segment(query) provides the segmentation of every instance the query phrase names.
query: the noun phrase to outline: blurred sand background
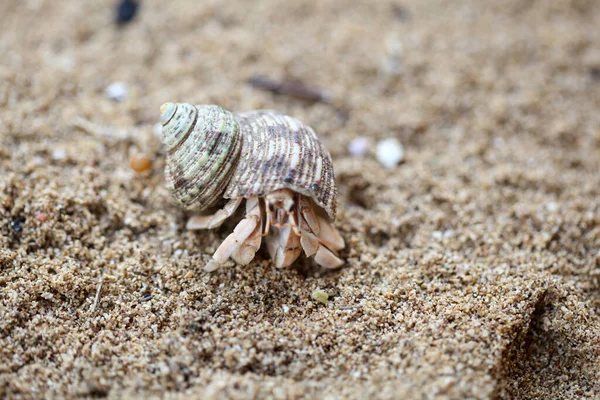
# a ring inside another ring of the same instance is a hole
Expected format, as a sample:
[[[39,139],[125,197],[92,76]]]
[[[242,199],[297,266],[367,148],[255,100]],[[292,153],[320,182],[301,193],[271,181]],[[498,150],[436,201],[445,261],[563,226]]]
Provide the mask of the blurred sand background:
[[[29,398],[150,396],[168,392],[175,398],[599,398],[600,394],[600,164],[600,3],[592,0],[522,1],[224,1],[144,0],[134,21],[118,29],[114,23],[114,1],[9,0],[0,2],[0,397]],[[347,243],[345,268],[327,273],[305,260],[288,270],[276,270],[262,254],[250,265],[205,273],[202,268],[236,221],[211,232],[185,232],[186,214],[175,206],[164,186],[162,153],[156,134],[159,105],[166,101],[218,104],[235,111],[272,107],[312,125],[333,156],[339,190],[339,227]],[[256,89],[247,80],[258,74],[275,79],[297,79],[331,94],[331,103],[313,103]],[[377,141],[392,137],[399,139],[406,149],[405,162],[386,171],[373,155]],[[138,175],[129,168],[129,157],[141,151],[155,159],[150,173]],[[369,140],[370,152],[362,159],[348,153],[350,140],[362,136]],[[105,89],[116,81],[127,85],[127,97],[121,102],[106,97]],[[310,294],[318,287],[330,293],[327,306],[313,301]],[[102,280],[101,298],[94,310],[94,298]]]

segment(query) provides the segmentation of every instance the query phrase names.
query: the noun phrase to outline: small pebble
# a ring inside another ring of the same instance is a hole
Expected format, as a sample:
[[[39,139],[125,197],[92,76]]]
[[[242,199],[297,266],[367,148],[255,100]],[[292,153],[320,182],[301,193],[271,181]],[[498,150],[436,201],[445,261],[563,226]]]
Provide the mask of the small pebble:
[[[550,202],[546,204],[546,209],[551,212],[554,212],[558,210],[558,204],[555,202]]]
[[[404,158],[404,149],[402,145],[396,138],[391,138],[380,141],[377,145],[377,158],[380,163],[386,168],[391,169],[398,165]]]
[[[18,217],[14,219],[11,224],[12,228],[15,232],[21,232],[22,230],[22,223],[25,222],[25,218],[21,217]]]
[[[116,22],[119,26],[127,23],[134,19],[138,9],[138,2],[133,0],[122,0],[117,7],[116,12]]]
[[[150,293],[146,293],[141,297],[140,302],[146,302],[152,299],[152,294]]]
[[[153,131],[156,137],[160,138],[162,135],[162,130],[163,128],[161,123],[158,123],[153,126]]]
[[[364,137],[358,137],[351,141],[348,147],[348,150],[351,155],[360,157],[364,156],[367,152],[369,147],[368,140]]]
[[[453,236],[454,234],[455,233],[451,230],[447,230],[443,232],[441,231],[434,231],[432,235],[434,239],[439,240],[449,238]]]
[[[129,163],[130,166],[135,172],[140,173],[146,172],[152,168],[152,161],[149,156],[143,153],[139,153],[131,156]]]
[[[41,297],[47,300],[52,300],[54,297],[55,296],[51,293],[49,292],[45,292],[41,294]]]
[[[109,99],[114,100],[120,102],[124,101],[127,97],[128,91],[127,85],[122,82],[115,82],[108,86],[105,90],[105,94]]]
[[[57,149],[53,151],[52,155],[52,159],[58,161],[66,159],[66,154],[65,150],[61,149]]]
[[[328,294],[324,291],[320,289],[317,289],[313,291],[311,297],[315,300],[323,304],[326,304],[328,300]]]
[[[35,216],[35,220],[39,222],[44,222],[48,220],[48,215],[45,213],[37,213]]]
[[[493,139],[493,147],[499,149],[504,147],[505,146],[505,142],[504,138],[500,137],[497,137]]]

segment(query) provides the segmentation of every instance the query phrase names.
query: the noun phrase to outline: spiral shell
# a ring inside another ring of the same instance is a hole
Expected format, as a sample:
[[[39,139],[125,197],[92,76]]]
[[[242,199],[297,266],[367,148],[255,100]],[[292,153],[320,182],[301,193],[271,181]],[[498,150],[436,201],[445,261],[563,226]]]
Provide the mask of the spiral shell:
[[[162,141],[167,153],[165,172],[166,184],[178,202],[187,209],[203,210],[215,205],[221,200],[239,159],[242,143],[239,127],[232,113],[217,106],[195,106],[187,104],[167,103],[161,107],[161,119],[163,124]]]
[[[215,105],[197,106],[181,103],[166,103],[161,108],[161,118],[163,125],[163,143],[167,151],[167,161],[165,171],[167,185],[177,200],[188,209],[202,210],[215,205],[222,199],[261,197],[280,189],[289,189],[310,197],[334,220],[336,212],[336,190],[331,156],[320,142],[312,129],[293,118],[275,111],[253,111],[235,114]]]

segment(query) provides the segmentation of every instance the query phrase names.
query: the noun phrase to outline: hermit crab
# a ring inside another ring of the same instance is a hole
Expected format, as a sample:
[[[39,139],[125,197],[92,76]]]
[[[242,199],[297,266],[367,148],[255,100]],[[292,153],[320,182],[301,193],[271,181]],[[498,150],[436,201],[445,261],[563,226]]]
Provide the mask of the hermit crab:
[[[210,214],[196,215],[188,220],[186,229],[195,230],[216,228],[232,215],[245,199],[246,215],[218,248],[205,269],[213,270],[226,263],[230,258],[242,265],[248,264],[254,257],[264,238],[268,252],[277,267],[288,267],[297,259],[303,250],[307,257],[313,256],[317,264],[327,268],[336,268],[344,264],[336,252],[344,248],[344,240],[332,223],[336,213],[336,189],[331,157],[312,129],[293,118],[278,112],[263,110],[235,114],[215,105],[194,105],[183,103],[166,103],[161,106],[162,140],[166,153],[165,179],[168,188],[178,203],[188,210],[203,212],[222,206]]]

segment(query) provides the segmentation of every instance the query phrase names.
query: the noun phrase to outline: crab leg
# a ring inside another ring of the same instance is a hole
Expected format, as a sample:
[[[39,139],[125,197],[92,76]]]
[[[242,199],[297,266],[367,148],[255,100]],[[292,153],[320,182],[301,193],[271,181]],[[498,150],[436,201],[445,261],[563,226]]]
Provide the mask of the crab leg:
[[[239,222],[232,233],[222,242],[213,255],[213,260],[206,265],[205,269],[211,271],[216,269],[221,265],[227,262],[228,258],[241,246],[245,244],[246,240],[253,235],[258,226],[260,232],[260,208],[256,206],[258,203],[257,199],[249,199],[246,203],[251,203],[249,208],[253,211],[252,214],[248,214],[243,220]],[[253,247],[254,239],[252,239],[250,245],[243,250],[240,254],[240,258],[246,259],[249,250]],[[258,215],[257,213],[253,210],[258,210]]]
[[[303,248],[307,256],[315,255],[315,262],[320,265],[326,268],[336,268],[342,265],[343,261],[337,257],[335,250],[343,249],[344,245],[344,240],[327,218],[319,214],[312,206],[310,200],[303,196],[300,196],[299,203],[299,211],[300,229],[302,233],[301,242]]]
[[[343,238],[337,230],[327,218],[317,214],[317,219],[319,223],[319,229],[318,240],[321,245],[319,246],[314,258],[316,263],[326,268],[332,269],[337,268],[343,265],[344,261],[340,259],[335,251],[343,249],[345,244]]]
[[[314,214],[311,208],[306,210],[301,210],[301,227],[302,235],[300,240],[303,248],[307,256],[314,256],[315,262],[323,267],[331,269],[339,267],[343,265],[343,261],[337,257],[336,252],[331,249],[336,249],[341,239],[342,246],[337,248],[343,248],[343,239],[337,230],[334,229],[328,221],[319,219],[320,224],[316,225],[317,231],[321,234],[315,237],[314,231],[311,226],[307,221]],[[323,227],[327,229],[318,229]],[[302,229],[306,227],[308,230]]]
[[[252,198],[247,200],[246,205],[246,218],[253,218],[257,220],[257,225],[254,230],[241,244],[232,254],[231,256],[238,264],[245,265],[251,261],[260,247],[262,239],[262,231],[261,210],[258,198]]]
[[[318,216],[319,223],[320,229],[320,233],[318,234],[319,242],[334,250],[340,250],[345,247],[345,243],[343,238],[340,234],[338,230],[324,217]]]
[[[302,232],[300,239],[301,246],[305,253],[307,257],[313,256],[318,250],[320,245],[318,240],[315,236],[310,233],[306,232]]]
[[[337,257],[334,253],[324,246],[320,246],[314,258],[315,262],[320,265],[326,268],[331,269],[337,268],[343,265],[344,261]]]
[[[267,238],[266,242],[269,253],[277,268],[282,268],[290,266],[298,257],[302,250],[299,236],[295,234],[294,230],[290,225],[285,225],[280,228],[272,228],[271,233]]]
[[[246,214],[243,220],[238,223],[234,230],[219,246],[205,269],[211,271],[226,263],[231,256],[238,264],[246,265],[253,259],[261,244],[264,236],[268,251],[276,267],[281,268],[290,266],[299,256],[303,249],[307,257],[314,256],[315,262],[326,268],[336,268],[344,264],[335,251],[344,248],[344,240],[327,216],[324,211],[314,205],[311,199],[288,190],[279,190],[261,198],[251,198],[246,200]],[[211,228],[220,224],[235,211],[241,200],[231,200],[224,208],[211,216],[197,217],[188,224],[198,229]]]
[[[317,236],[320,230],[318,221],[316,216],[308,201],[302,196],[300,196],[298,211],[299,228],[301,235],[300,241],[303,249],[307,257],[314,255],[319,250],[319,242]]]
[[[342,265],[343,261],[337,257],[336,250],[344,248],[344,240],[325,215],[320,215],[319,211],[309,198],[294,193],[288,190],[279,190],[265,196],[267,223],[271,231],[267,239],[267,245],[269,252],[277,267],[286,267],[292,264],[303,250],[308,257],[315,256],[315,261],[320,265],[327,268],[336,268]]]
[[[189,219],[186,225],[186,229],[191,230],[211,229],[215,228],[219,226],[228,218],[234,213],[239,206],[243,198],[237,198],[235,199],[231,199],[222,209],[218,210],[215,214],[211,215],[206,215],[196,216]]]

